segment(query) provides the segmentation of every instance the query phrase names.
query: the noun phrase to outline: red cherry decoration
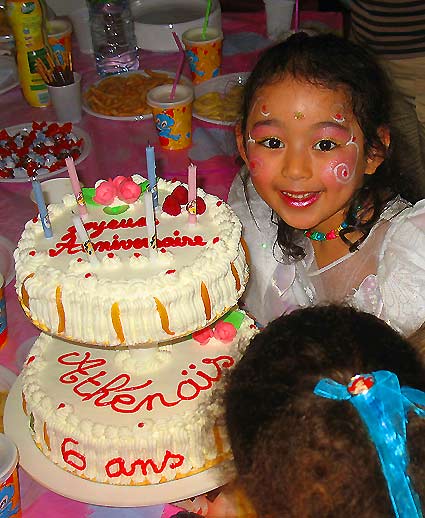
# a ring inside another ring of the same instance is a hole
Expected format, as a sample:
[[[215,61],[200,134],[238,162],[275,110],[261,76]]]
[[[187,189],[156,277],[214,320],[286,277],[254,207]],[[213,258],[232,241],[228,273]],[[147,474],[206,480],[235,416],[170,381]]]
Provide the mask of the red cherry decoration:
[[[177,199],[173,196],[170,195],[165,198],[162,206],[162,210],[166,213],[170,215],[175,216],[179,215],[181,213],[181,209],[180,204]]]
[[[178,185],[173,191],[171,195],[175,197],[178,201],[180,205],[186,205],[188,201],[188,192],[187,188],[182,185]]]
[[[201,197],[197,196],[196,199],[196,213],[199,215],[203,214],[206,210],[206,206],[205,202]]]

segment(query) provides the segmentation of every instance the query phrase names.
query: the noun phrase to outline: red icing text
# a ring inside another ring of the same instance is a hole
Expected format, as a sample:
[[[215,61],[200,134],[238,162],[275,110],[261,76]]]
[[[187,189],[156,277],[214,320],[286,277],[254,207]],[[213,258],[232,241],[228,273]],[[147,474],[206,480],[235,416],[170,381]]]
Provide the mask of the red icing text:
[[[211,389],[214,384],[221,379],[223,369],[230,369],[234,364],[234,360],[231,356],[220,355],[215,358],[203,358],[201,368],[197,368],[195,364],[191,363],[188,370],[184,370],[180,373],[185,377],[178,382],[174,393],[166,397],[163,393],[152,391],[153,380],[147,379],[142,383],[131,385],[131,375],[122,372],[106,382],[107,370],[101,368],[108,364],[104,358],[92,359],[90,350],[83,354],[75,351],[58,357],[58,363],[74,367],[60,376],[61,383],[74,385],[72,390],[76,396],[80,397],[82,402],[91,401],[97,407],[109,407],[117,413],[135,413],[141,410],[152,411],[155,403],[166,407],[173,407],[184,401],[194,400],[204,391]]]
[[[94,247],[97,252],[111,252],[121,250],[139,249],[148,248],[148,237],[140,237],[121,239],[118,233],[113,235],[112,240],[94,240],[99,237],[107,230],[112,230],[129,229],[146,227],[146,218],[142,217],[135,221],[131,218],[119,220],[112,219],[108,222],[104,221],[94,222],[88,222],[85,226]],[[67,231],[56,244],[54,248],[49,249],[49,257],[55,257],[64,252],[71,255],[81,252],[81,243],[77,241],[76,230],[74,226],[70,226]],[[176,235],[172,236],[167,236],[161,239],[157,239],[157,244],[158,248],[197,246],[205,246],[206,242],[202,236],[197,235],[193,237]]]

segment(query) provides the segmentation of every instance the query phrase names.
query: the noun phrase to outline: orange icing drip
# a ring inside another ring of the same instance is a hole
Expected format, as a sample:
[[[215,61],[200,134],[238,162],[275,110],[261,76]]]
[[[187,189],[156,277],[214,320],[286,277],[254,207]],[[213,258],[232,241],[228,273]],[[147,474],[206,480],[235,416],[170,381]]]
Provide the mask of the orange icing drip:
[[[24,306],[29,310],[29,296],[27,291],[25,287],[25,283],[28,279],[33,277],[34,275],[34,273],[32,273],[25,277],[25,278],[22,283],[21,290],[21,299]]]
[[[201,295],[204,306],[206,318],[208,322],[211,318],[211,304],[209,295],[208,290],[203,281],[201,284]]]
[[[22,406],[24,414],[28,416],[27,410],[27,406],[25,397],[23,393],[22,394]]]
[[[43,435],[45,443],[49,451],[51,451],[50,439],[47,430],[47,426],[45,422],[44,421],[43,428]]]
[[[58,315],[59,320],[57,330],[58,333],[63,333],[65,330],[65,314],[62,299],[61,287],[57,285],[56,292],[56,303]]]
[[[165,332],[170,335],[174,335],[175,333],[169,329],[169,318],[165,307],[155,296],[154,298],[159,315],[161,320],[161,324],[164,331]]]
[[[249,249],[247,244],[244,238],[241,238],[240,242],[245,254],[247,264],[250,265],[251,261]]]
[[[120,311],[118,303],[114,303],[111,308],[111,315],[112,323],[118,339],[120,343],[124,343],[125,339],[121,321],[120,316]]]
[[[241,288],[241,284],[239,275],[236,268],[232,262],[231,264],[231,270],[233,275],[235,279],[236,285],[236,289],[238,292]]]
[[[220,432],[218,426],[214,426],[213,431],[215,443],[217,450],[217,455],[220,455],[224,453],[223,443]]]

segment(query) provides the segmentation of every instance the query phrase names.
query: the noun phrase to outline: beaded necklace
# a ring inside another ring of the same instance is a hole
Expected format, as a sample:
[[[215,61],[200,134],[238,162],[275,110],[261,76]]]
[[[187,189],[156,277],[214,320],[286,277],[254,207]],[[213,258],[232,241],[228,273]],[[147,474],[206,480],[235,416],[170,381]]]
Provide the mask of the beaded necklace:
[[[336,229],[331,230],[326,233],[312,230],[304,230],[304,235],[308,238],[315,241],[323,241],[332,240],[338,238],[341,230],[345,229],[348,225],[347,221],[343,221]]]

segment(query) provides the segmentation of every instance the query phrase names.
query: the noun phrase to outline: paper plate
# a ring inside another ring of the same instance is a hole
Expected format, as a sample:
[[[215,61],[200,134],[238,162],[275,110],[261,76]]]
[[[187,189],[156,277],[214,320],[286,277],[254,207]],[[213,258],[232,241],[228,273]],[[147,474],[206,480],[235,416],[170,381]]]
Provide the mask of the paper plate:
[[[72,132],[76,137],[85,139],[82,147],[80,156],[75,160],[75,164],[79,164],[89,155],[92,145],[90,137],[86,132],[73,124]],[[65,166],[55,171],[51,172],[45,169],[39,169],[37,175],[38,179],[40,180],[53,177],[68,170]],[[26,130],[31,131],[32,126],[32,122],[28,122],[23,124],[12,126],[4,129],[11,135],[18,133],[19,131]],[[0,183],[4,182],[7,183],[21,183],[29,181],[29,178],[26,174],[25,176],[12,178],[0,178]],[[45,121],[49,124],[53,121]]]
[[[0,56],[0,94],[5,93],[19,84],[18,74],[14,58],[9,56]]]
[[[194,90],[195,100],[208,93],[216,92],[225,96],[227,91],[228,93],[232,87],[239,84],[243,85],[250,74],[246,72],[241,72],[239,73],[235,73],[218,76],[217,77],[196,85]],[[213,118],[199,113],[196,109],[196,104],[193,105],[193,117],[194,117],[200,120],[214,124],[225,125],[230,126],[235,124],[237,119],[231,120],[223,120],[219,118]]]
[[[91,108],[87,102],[85,98],[85,94],[90,87],[94,85],[98,85],[104,80],[109,78],[107,77],[98,80],[85,88],[83,92],[83,98],[82,107],[84,111],[96,117],[110,120],[121,121],[139,121],[143,120],[152,119],[152,114],[150,111],[149,113],[131,116],[116,116],[103,114],[96,111]],[[135,74],[139,74],[145,77],[149,75],[143,70],[135,70],[137,71],[126,72],[118,75],[121,77],[123,77]],[[154,72],[168,75],[168,77],[173,78],[175,77],[175,73],[169,71],[161,70],[151,70]],[[182,83],[192,87],[191,81],[185,76],[181,76],[180,80]]]
[[[63,496],[79,501],[97,505],[121,507],[147,506],[187,499],[212,490],[225,484],[234,478],[233,462],[225,463],[188,477],[158,484],[148,485],[120,486],[94,482],[75,476],[52,463],[36,446],[32,439],[27,418],[22,410],[21,381],[19,376],[10,391],[6,403],[4,415],[4,423],[5,431],[19,448],[20,465],[31,477],[50,490]]]

